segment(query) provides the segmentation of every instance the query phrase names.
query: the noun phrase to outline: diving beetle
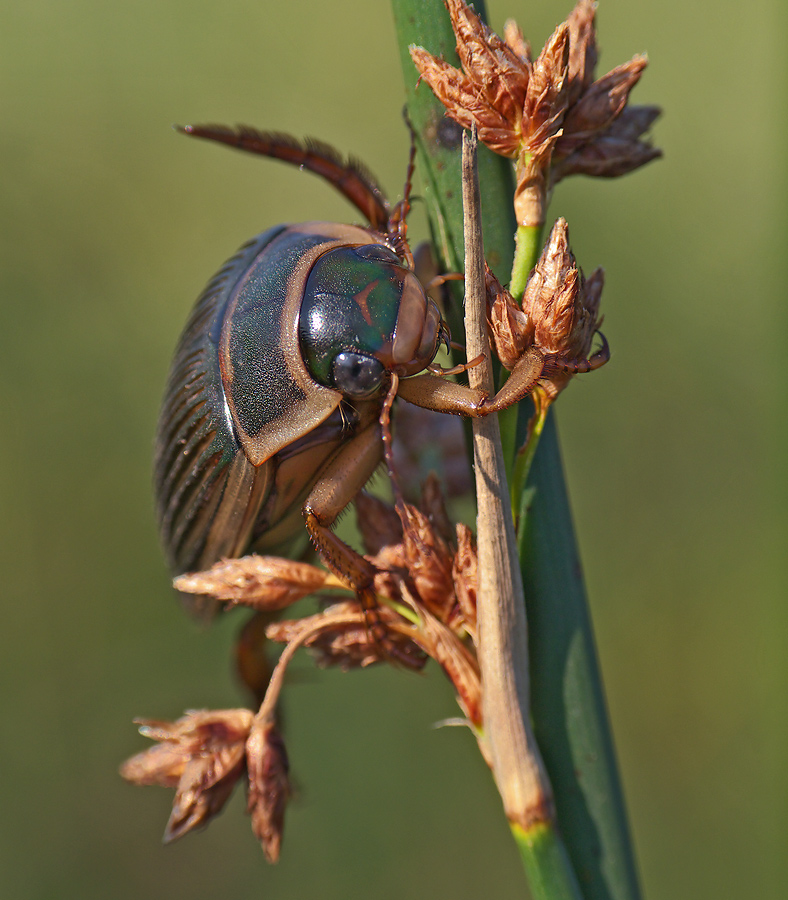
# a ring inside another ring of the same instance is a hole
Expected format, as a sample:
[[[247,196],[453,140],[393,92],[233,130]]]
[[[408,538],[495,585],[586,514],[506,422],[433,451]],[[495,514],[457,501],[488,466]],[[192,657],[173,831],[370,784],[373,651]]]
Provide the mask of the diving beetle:
[[[251,239],[218,271],[197,301],[176,349],[158,426],[155,459],[155,485],[161,536],[174,573],[206,569],[224,557],[238,557],[251,550],[284,556],[304,525],[325,565],[353,589],[366,610],[374,610],[373,566],[330,531],[337,517],[365,485],[383,459],[383,417],[396,395],[431,410],[477,416],[503,409],[525,396],[539,379],[545,360],[537,348],[527,350],[495,398],[445,379],[433,359],[449,333],[440,311],[416,277],[406,235],[412,156],[404,199],[391,207],[370,175],[358,164],[315,142],[302,144],[281,135],[215,126],[188,126],[181,131],[302,167],[323,176],[365,216],[369,226],[316,222],[277,225]],[[211,600],[190,598],[197,613],[208,613]]]

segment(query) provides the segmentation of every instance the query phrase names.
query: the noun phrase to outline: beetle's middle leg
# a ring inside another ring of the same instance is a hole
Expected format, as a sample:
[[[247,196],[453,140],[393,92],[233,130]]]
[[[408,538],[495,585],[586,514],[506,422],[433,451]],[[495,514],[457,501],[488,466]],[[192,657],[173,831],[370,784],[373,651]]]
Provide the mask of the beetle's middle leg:
[[[310,536],[321,558],[330,570],[353,589],[364,611],[369,633],[385,654],[410,668],[417,668],[415,660],[394,643],[378,613],[378,604],[374,586],[375,567],[333,532],[331,527],[339,515],[362,489],[382,460],[382,438],[380,426],[377,422],[362,431],[346,444],[321,473],[318,481],[304,502],[303,511]]]

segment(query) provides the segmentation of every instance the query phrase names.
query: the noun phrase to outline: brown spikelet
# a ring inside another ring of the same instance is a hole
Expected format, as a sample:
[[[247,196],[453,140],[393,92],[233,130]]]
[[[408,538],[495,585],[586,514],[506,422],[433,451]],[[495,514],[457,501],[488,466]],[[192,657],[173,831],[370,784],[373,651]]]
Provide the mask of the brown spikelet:
[[[498,358],[503,366],[510,372],[522,357],[525,350],[533,341],[533,330],[526,315],[510,294],[500,283],[485,262],[485,271],[488,308],[488,325]]]
[[[565,22],[558,26],[537,58],[532,63],[530,48],[515,22],[507,21],[502,41],[463,0],[446,0],[456,38],[461,70],[415,46],[409,49],[418,71],[447,109],[446,113],[466,129],[476,124],[479,139],[497,153],[516,159],[515,215],[520,226],[542,226],[550,189],[562,178],[575,173],[612,177],[632,170],[661,155],[640,137],[657,114],[636,135],[629,128],[625,136],[615,124],[626,113],[628,98],[647,63],[645,56],[637,56],[595,81],[597,57],[595,17],[596,5],[592,0],[580,0]]]
[[[331,576],[326,571],[311,565],[278,557],[250,555],[242,558],[222,560],[206,571],[180,576],[174,580],[174,585],[178,591],[210,596],[218,600],[268,611],[284,609],[293,603],[324,586]]]
[[[164,837],[165,842],[171,841],[206,823],[222,809],[235,785],[245,771],[245,745],[252,722],[252,713],[245,709],[193,711],[174,722],[140,720],[140,733],[160,743],[125,762],[119,771],[124,779],[139,785],[156,784],[176,788],[176,794]]]
[[[277,861],[280,853],[285,811],[290,792],[288,759],[285,746],[273,715],[268,715],[260,721],[255,720],[246,744],[248,779],[247,808],[251,818],[253,832],[261,844],[267,860],[273,864]]]

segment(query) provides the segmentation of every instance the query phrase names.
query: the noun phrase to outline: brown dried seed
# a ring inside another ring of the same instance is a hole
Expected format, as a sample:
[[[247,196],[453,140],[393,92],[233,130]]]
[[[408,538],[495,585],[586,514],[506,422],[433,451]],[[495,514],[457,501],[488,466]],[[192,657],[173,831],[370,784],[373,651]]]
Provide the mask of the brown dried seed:
[[[526,348],[531,345],[533,338],[533,330],[530,326],[528,318],[485,263],[485,268],[488,310],[488,325],[498,358],[503,366],[510,371],[521,358]]]
[[[476,633],[476,609],[478,582],[478,560],[475,539],[469,527],[461,523],[457,523],[456,529],[458,549],[453,562],[452,573],[459,610],[463,627],[475,641]]]
[[[446,113],[463,127],[470,129],[475,122],[479,138],[495,152],[508,156],[516,156],[520,141],[519,129],[514,127],[499,110],[492,107],[476,82],[462,72],[428,53],[423,48],[410,46],[410,54],[422,79],[427,82],[437,97],[446,108]]]
[[[208,595],[218,600],[247,606],[261,610],[276,610],[283,609],[325,585],[331,576],[326,571],[308,564],[271,556],[251,555],[237,559],[222,560],[206,571],[184,575],[175,579],[173,584],[180,592]]]
[[[190,831],[205,824],[222,810],[236,783],[244,772],[245,754],[243,743],[221,749],[207,755],[190,759],[187,763],[178,785],[170,817],[164,832],[164,842],[168,843],[181,837]]]
[[[446,0],[456,38],[457,53],[463,68],[469,78],[483,94],[489,105],[503,116],[515,131],[519,129],[531,67],[526,60],[481,21],[473,9],[460,0]]]
[[[554,185],[571,174],[582,174],[598,177],[620,177],[662,156],[662,151],[645,141],[616,137],[616,125],[627,111],[625,110],[609,129],[599,135],[576,151],[556,163],[551,171],[551,180]]]
[[[539,165],[549,165],[551,152],[560,132],[568,100],[567,80],[569,48],[569,28],[563,23],[557,27],[533,65],[533,70],[525,98],[523,118],[523,136],[528,153],[537,160]]]
[[[564,121],[564,131],[558,142],[556,149],[556,156],[567,155],[608,128],[626,106],[630,92],[639,80],[648,60],[642,56],[637,56],[628,62],[615,68],[590,86],[569,110]]]
[[[402,526],[399,518],[393,506],[366,492],[362,492],[356,497],[355,504],[358,525],[366,553],[370,555],[376,554],[385,546],[402,542]]]
[[[414,586],[422,603],[444,621],[456,601],[451,574],[451,567],[454,554],[452,549],[433,526],[427,516],[415,507],[407,504],[399,511],[403,521],[404,545],[408,570]]]
[[[251,816],[253,832],[261,844],[268,862],[274,863],[279,859],[286,806],[290,795],[289,766],[285,746],[273,716],[255,722],[246,745],[246,753],[248,776],[248,798],[247,809]]]
[[[570,106],[576,103],[582,93],[593,83],[597,57],[595,22],[596,3],[591,0],[579,0],[567,20],[570,34],[569,81],[569,93],[568,102]]]
[[[512,18],[505,21],[504,30],[504,39],[506,43],[517,56],[525,63],[528,75],[530,78],[531,64],[531,51],[530,44],[525,40],[521,30],[517,24]]]
[[[438,534],[446,544],[452,544],[454,537],[454,529],[448,514],[440,481],[434,472],[430,472],[422,485],[421,508]]]
[[[165,833],[165,841],[170,841],[205,823],[220,811],[244,770],[245,760],[244,746],[252,723],[252,713],[244,708],[213,711],[193,711],[175,721],[142,720],[140,732],[161,743],[129,759],[121,768],[121,776],[135,784],[156,784],[177,788],[171,815]]]
[[[568,228],[565,220],[561,218],[556,221],[549,238],[526,286],[523,298],[523,309],[534,329],[534,343],[549,353],[558,353],[565,349],[574,324],[575,314],[575,304],[580,286],[580,274],[568,244]]]

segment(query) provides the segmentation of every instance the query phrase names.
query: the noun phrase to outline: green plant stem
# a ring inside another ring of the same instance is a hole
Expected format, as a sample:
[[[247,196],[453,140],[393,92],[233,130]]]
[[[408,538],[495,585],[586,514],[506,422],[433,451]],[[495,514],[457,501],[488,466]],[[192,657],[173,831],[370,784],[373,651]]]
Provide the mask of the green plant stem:
[[[527,517],[527,506],[530,502],[532,492],[527,489],[528,478],[535,454],[543,431],[547,413],[543,410],[536,414],[525,442],[516,453],[511,481],[511,497],[513,513],[518,530],[518,537],[524,533],[524,523]],[[522,556],[522,546],[519,554]]]
[[[534,900],[574,900],[583,896],[573,870],[565,847],[554,826],[540,824],[525,830],[513,824],[511,830],[519,851],[528,879],[529,886]]]
[[[501,435],[509,482],[512,486],[513,509],[516,519],[520,511],[518,498],[522,492],[530,463],[541,433],[541,423],[536,434],[529,435],[527,454],[527,463],[521,459],[524,450],[517,442],[518,420],[518,407],[511,407],[499,413]],[[509,290],[515,300],[519,302],[522,298],[529,275],[535,265],[540,254],[543,226],[527,226],[519,225],[516,232],[514,257]]]
[[[525,486],[532,494],[522,541],[522,570],[528,616],[532,680],[532,713],[535,733],[554,789],[558,824],[585,900],[637,900],[639,893],[587,604],[561,463],[553,413],[549,414]],[[462,213],[460,201],[460,141],[456,130],[445,124],[442,108],[425,84],[415,92],[418,76],[408,55],[408,44],[417,43],[456,66],[455,42],[443,0],[392,0],[407,94],[409,116],[416,132],[421,174],[437,246],[449,268],[457,269],[462,256]],[[506,159],[479,152],[479,177],[482,185],[484,242],[487,258],[499,278],[507,276],[507,262],[513,258],[515,225],[512,208],[513,186],[511,167]],[[522,438],[532,412],[531,403],[523,403],[517,420]],[[545,874],[545,890],[560,890],[560,885],[551,888],[551,878]],[[462,333],[458,315],[451,324],[457,335]],[[474,2],[477,12],[485,18],[484,3]],[[553,900],[559,893],[538,895]]]
[[[510,292],[515,300],[519,302],[522,298],[530,272],[536,263],[541,250],[543,226],[543,222],[540,226],[530,226],[518,225],[515,240],[515,251],[509,288]]]
[[[527,481],[532,498],[520,540],[523,581],[528,608],[532,672],[538,673],[531,696],[535,733],[554,786],[560,826],[587,900],[635,900],[640,896],[613,747],[580,562],[565,485],[554,414],[549,412]]]

